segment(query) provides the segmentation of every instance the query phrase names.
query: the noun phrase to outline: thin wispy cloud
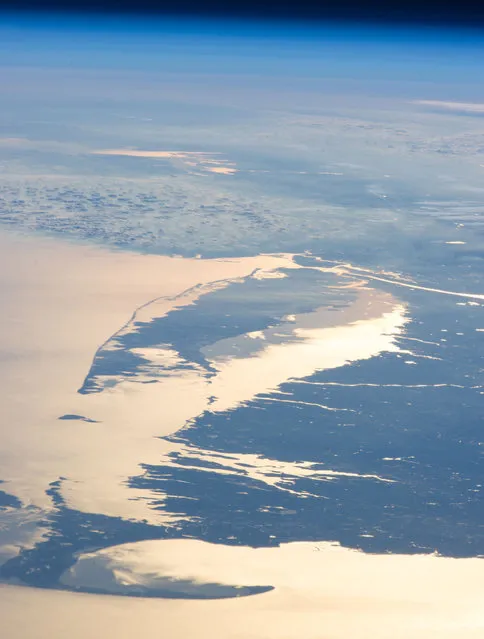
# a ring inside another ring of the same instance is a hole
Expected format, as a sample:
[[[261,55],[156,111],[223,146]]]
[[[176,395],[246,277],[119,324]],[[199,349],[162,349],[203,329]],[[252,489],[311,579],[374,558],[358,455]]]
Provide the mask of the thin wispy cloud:
[[[484,103],[475,103],[453,102],[449,101],[427,100],[415,100],[411,103],[429,107],[452,111],[473,113],[480,114],[484,114]]]

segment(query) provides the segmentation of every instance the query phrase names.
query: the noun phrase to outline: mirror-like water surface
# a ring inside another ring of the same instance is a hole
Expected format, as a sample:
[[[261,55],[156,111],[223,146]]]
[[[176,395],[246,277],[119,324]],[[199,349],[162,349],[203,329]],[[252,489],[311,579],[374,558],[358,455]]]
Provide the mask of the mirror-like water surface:
[[[0,407],[0,614],[7,639],[130,637],[144,635],[233,639],[349,638],[474,639],[484,633],[483,420],[483,108],[484,96],[474,80],[482,62],[482,41],[476,36],[457,39],[448,34],[350,29],[263,32],[240,25],[159,25],[51,22],[12,16],[0,26],[0,225]]]

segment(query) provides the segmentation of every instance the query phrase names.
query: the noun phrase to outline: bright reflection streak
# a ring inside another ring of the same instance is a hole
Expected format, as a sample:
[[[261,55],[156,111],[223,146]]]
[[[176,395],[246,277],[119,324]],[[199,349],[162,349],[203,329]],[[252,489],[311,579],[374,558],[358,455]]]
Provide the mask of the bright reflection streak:
[[[22,387],[21,399],[33,415],[21,418],[21,427],[10,433],[3,447],[3,472],[11,493],[42,508],[51,508],[50,499],[44,492],[49,482],[65,476],[61,491],[69,506],[82,511],[160,523],[173,521],[172,515],[151,509],[154,496],[149,491],[128,487],[127,478],[139,474],[140,463],[157,465],[168,457],[169,445],[159,437],[174,433],[202,413],[231,410],[275,390],[287,380],[311,376],[315,371],[335,368],[388,351],[397,351],[396,338],[401,334],[407,320],[404,307],[390,295],[366,288],[356,289],[356,300],[338,309],[320,308],[313,312],[295,315],[266,330],[215,343],[203,351],[217,373],[211,376],[197,365],[181,367],[178,353],[168,347],[135,349],[148,363],[133,377],[100,378],[95,381],[103,392],[80,395],[73,392],[88,369],[85,362],[101,339],[84,343],[81,359],[73,357],[72,345],[91,328],[102,327],[103,301],[107,290],[120,301],[138,297],[139,303],[128,302],[138,310],[124,313],[128,319],[100,348],[115,348],[115,338],[136,330],[137,322],[149,322],[178,308],[196,303],[201,296],[247,277],[267,278],[284,276],[282,269],[302,269],[289,254],[229,260],[184,260],[180,258],[136,256],[88,249],[99,260],[89,294],[99,290],[99,302],[93,306],[84,295],[88,275],[76,276],[79,249],[65,245],[58,255],[44,250],[49,244],[39,245],[48,270],[53,268],[59,254],[63,259],[62,269],[56,270],[55,278],[42,277],[42,296],[25,298],[32,306],[24,316],[35,322],[36,332],[52,310],[65,333],[53,332],[44,344],[43,366],[50,373],[48,380],[33,375],[31,388]],[[23,326],[14,325],[19,355],[36,333],[28,320]],[[17,271],[18,291],[31,286],[30,279],[39,277],[38,269],[8,268],[8,272]],[[66,377],[67,366],[57,367],[55,354],[60,350],[69,354],[67,361],[74,374]],[[93,422],[58,421],[65,414],[83,415]],[[262,460],[256,474],[262,479],[265,465],[278,464],[278,460]],[[21,243],[10,262],[25,259]],[[32,372],[35,360],[18,358]],[[319,410],[346,409],[342,406],[317,405]],[[258,401],[298,401],[277,396]],[[42,424],[42,437],[28,424]],[[35,246],[29,246],[29,259],[35,261]],[[303,467],[286,469],[288,475],[300,472]],[[83,260],[80,271],[91,266]],[[118,294],[114,281],[123,284]],[[334,273],[334,267],[317,269]],[[77,301],[71,306],[68,300],[72,297]],[[157,381],[145,385],[139,381]]]
[[[188,470],[192,469],[201,472],[205,472],[234,477],[248,478],[266,485],[302,498],[310,497],[321,498],[321,496],[296,488],[296,480],[307,478],[313,481],[332,481],[340,478],[361,479],[393,484],[392,480],[373,474],[362,474],[332,470],[323,468],[323,464],[303,461],[290,462],[265,458],[261,455],[251,454],[218,453],[193,446],[187,446],[170,442],[163,461],[164,467],[177,467],[177,462],[172,455],[176,454],[176,460],[183,458],[183,469]],[[210,462],[210,466],[199,465],[199,461]],[[146,472],[145,477],[149,478],[150,473]]]
[[[154,437],[172,432],[204,411],[233,408],[273,389],[290,378],[302,378],[321,368],[338,366],[397,348],[395,341],[405,328],[405,308],[393,297],[361,288],[354,303],[335,312],[319,311],[287,317],[279,326],[211,345],[205,353],[219,372],[211,379],[196,367],[164,377],[162,383],[141,384],[126,380],[100,393],[80,396],[76,391],[99,344],[119,326],[130,331],[129,316],[138,307],[143,321],[168,313],[174,308],[193,303],[216,282],[230,282],[243,277],[279,275],[293,264],[291,256],[270,256],[233,260],[195,260],[123,254],[48,241],[30,241],[0,236],[0,283],[3,294],[0,338],[5,356],[0,365],[3,388],[1,465],[4,489],[32,506],[27,519],[19,521],[17,515],[2,516],[1,548],[5,558],[38,541],[43,531],[30,526],[46,516],[33,506],[52,507],[44,489],[61,475],[68,478],[62,488],[69,505],[90,512],[157,520],[149,507],[150,495],[127,488],[123,480],[139,470],[139,463],[156,464],[176,448]],[[46,635],[84,639],[101,635],[123,639],[152,634],[155,627],[174,639],[196,636],[200,639],[284,639],[290,638],[320,639],[322,629],[331,638],[376,639],[429,639],[476,639],[484,633],[481,559],[450,560],[432,556],[374,556],[319,543],[297,543],[262,549],[227,547],[184,539],[116,547],[80,558],[74,573],[84,564],[96,565],[110,582],[142,582],[149,587],[153,580],[169,577],[196,584],[271,585],[276,589],[263,595],[234,601],[196,602],[133,600],[1,587],[0,614],[8,639],[37,639],[40,626]],[[338,481],[339,473],[303,462],[282,466],[283,462],[246,455],[224,456],[222,471],[237,475],[243,468],[256,481],[273,481],[278,489],[294,490],[294,479],[316,475],[323,481]],[[180,356],[172,349],[152,349],[153,366],[177,365]],[[252,375],[260,362],[267,375],[236,390],[242,373]],[[326,269],[356,281],[369,278],[339,266]],[[59,415],[82,414],[99,423],[58,421]],[[191,448],[178,452],[193,459],[209,459],[210,452]],[[274,473],[288,473],[287,483],[269,476]],[[360,476],[355,481],[382,481],[386,478]],[[285,349],[292,349],[294,363],[284,357]],[[207,401],[216,392],[216,403]],[[156,298],[155,306],[144,304]]]
[[[82,397],[73,411],[95,419],[103,425],[97,429],[97,449],[88,453],[89,463],[82,463],[74,475],[72,465],[68,476],[77,480],[67,482],[63,492],[71,507],[88,512],[101,512],[123,517],[143,519],[156,523],[173,521],[173,516],[152,510],[150,503],[163,497],[159,494],[127,486],[122,480],[138,473],[138,466],[141,461],[147,464],[169,463],[170,444],[151,438],[174,433],[203,412],[222,412],[231,410],[277,388],[290,379],[307,377],[316,371],[330,369],[375,356],[384,351],[398,351],[396,341],[406,323],[405,308],[389,295],[362,288],[355,302],[337,311],[321,308],[314,312],[292,316],[286,322],[253,335],[242,335],[232,340],[223,340],[202,351],[218,372],[209,378],[201,369],[177,369],[156,384],[140,385],[137,381],[153,379],[148,375],[120,381],[116,387]],[[288,477],[300,475],[304,467],[271,460],[260,460],[256,474],[259,481],[270,483],[270,467],[276,463],[278,472],[284,472]],[[146,367],[148,374],[157,363],[177,360],[175,351],[155,349],[136,349],[151,365]],[[106,436],[106,445],[118,452],[107,459],[98,441]],[[153,312],[158,316],[160,308],[145,306],[145,322]],[[191,297],[180,296],[176,302],[177,306],[192,302]],[[318,406],[322,410],[348,410],[343,407]],[[242,356],[246,348],[250,349],[249,356]],[[275,397],[272,401],[290,401]],[[325,469],[327,477],[332,469]]]
[[[404,306],[395,301],[391,296],[369,290],[362,290],[355,303],[337,312],[329,313],[324,307],[312,313],[294,316],[292,320],[265,331],[256,336],[242,336],[233,340],[227,340],[203,351],[219,372],[211,381],[211,395],[216,398],[210,406],[210,412],[231,410],[261,394],[276,389],[287,380],[307,377],[318,371],[341,367],[349,363],[373,357],[382,352],[395,352],[399,350],[395,338],[400,335],[407,320]],[[254,342],[259,342],[260,350],[245,357],[236,356],[247,346],[252,347]],[[327,323],[336,324],[328,327]]]
[[[368,637],[383,639],[390,637],[424,639],[435,636],[456,639],[477,638],[484,630],[482,560],[444,558],[434,555],[373,555],[343,548],[336,544],[312,542],[287,543],[275,548],[254,548],[213,544],[197,540],[181,539],[128,544],[82,555],[74,566],[64,574],[63,582],[70,587],[80,587],[88,590],[102,585],[108,592],[119,593],[127,592],[135,586],[146,594],[164,585],[182,595],[186,587],[209,596],[214,583],[220,587],[240,584],[245,586],[273,585],[274,591],[239,602],[236,609],[217,602],[217,628],[213,636],[238,637],[242,627],[246,637],[275,637],[302,636],[317,639],[323,627],[328,637],[362,639]],[[272,610],[288,623],[293,622],[299,634],[288,634],[284,624],[273,623]],[[261,615],[264,622],[259,628],[244,621],[245,616]],[[203,619],[203,609],[192,608],[194,629],[198,619]],[[232,614],[231,622],[224,628],[225,614]],[[188,609],[186,604],[180,603],[178,610]]]

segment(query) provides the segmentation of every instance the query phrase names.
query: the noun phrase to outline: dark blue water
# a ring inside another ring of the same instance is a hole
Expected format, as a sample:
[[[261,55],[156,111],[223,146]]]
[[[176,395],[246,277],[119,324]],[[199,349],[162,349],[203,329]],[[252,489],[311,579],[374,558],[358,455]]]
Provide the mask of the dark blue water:
[[[82,554],[142,540],[194,539],[231,546],[274,547],[287,542],[331,541],[369,553],[435,553],[448,557],[475,557],[484,555],[483,461],[483,252],[481,112],[467,103],[480,98],[474,76],[483,54],[479,37],[458,41],[448,33],[426,38],[401,32],[394,41],[381,32],[309,33],[289,36],[282,31],[227,34],[163,27],[166,31],[112,28],[107,39],[80,23],[72,30],[56,23],[44,28],[12,18],[2,26],[1,56],[12,55],[22,78],[6,92],[0,159],[6,175],[0,187],[0,223],[26,232],[146,253],[221,258],[283,252],[297,253],[291,267],[278,269],[279,278],[246,277],[203,291],[193,303],[179,302],[166,314],[157,311],[156,300],[146,300],[145,314],[113,328],[87,367],[77,393],[89,399],[131,383],[163,385],[168,378],[198,375],[207,385],[207,406],[166,436],[161,417],[159,438],[167,445],[157,464],[140,458],[137,472],[122,481],[139,500],[144,493],[153,513],[175,516],[177,522],[158,524],[75,510],[68,498],[69,476],[53,476],[45,489],[51,508],[40,512],[37,523],[46,535],[0,565],[0,579],[31,586],[69,588],[61,579]],[[160,159],[99,155],[99,150],[132,148],[208,154],[210,159]],[[36,507],[20,500],[5,482],[0,491],[0,524]],[[97,427],[95,417],[72,411],[57,416],[67,428]],[[234,176],[210,173],[216,155],[237,168]],[[275,361],[252,391],[243,389],[267,361]],[[123,594],[170,597],[172,590],[133,589]],[[244,361],[245,371],[225,382],[225,365]],[[162,364],[149,358],[153,348],[177,354]],[[414,106],[417,98],[441,100],[430,108]],[[40,82],[31,84],[33,59],[38,60]],[[300,373],[299,366],[313,352],[319,357]],[[256,594],[270,587],[263,584],[238,594]],[[5,78],[20,77],[10,63]],[[236,596],[230,589],[209,596]],[[451,106],[463,94],[461,107]],[[286,67],[277,59],[283,50]]]

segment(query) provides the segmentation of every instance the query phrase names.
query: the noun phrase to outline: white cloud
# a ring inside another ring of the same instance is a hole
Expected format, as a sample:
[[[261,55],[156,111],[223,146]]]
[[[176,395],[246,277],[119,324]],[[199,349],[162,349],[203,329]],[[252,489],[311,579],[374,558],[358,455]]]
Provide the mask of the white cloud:
[[[415,104],[447,110],[454,111],[463,111],[471,113],[484,113],[484,103],[469,103],[445,101],[431,100],[415,100],[411,102]]]

